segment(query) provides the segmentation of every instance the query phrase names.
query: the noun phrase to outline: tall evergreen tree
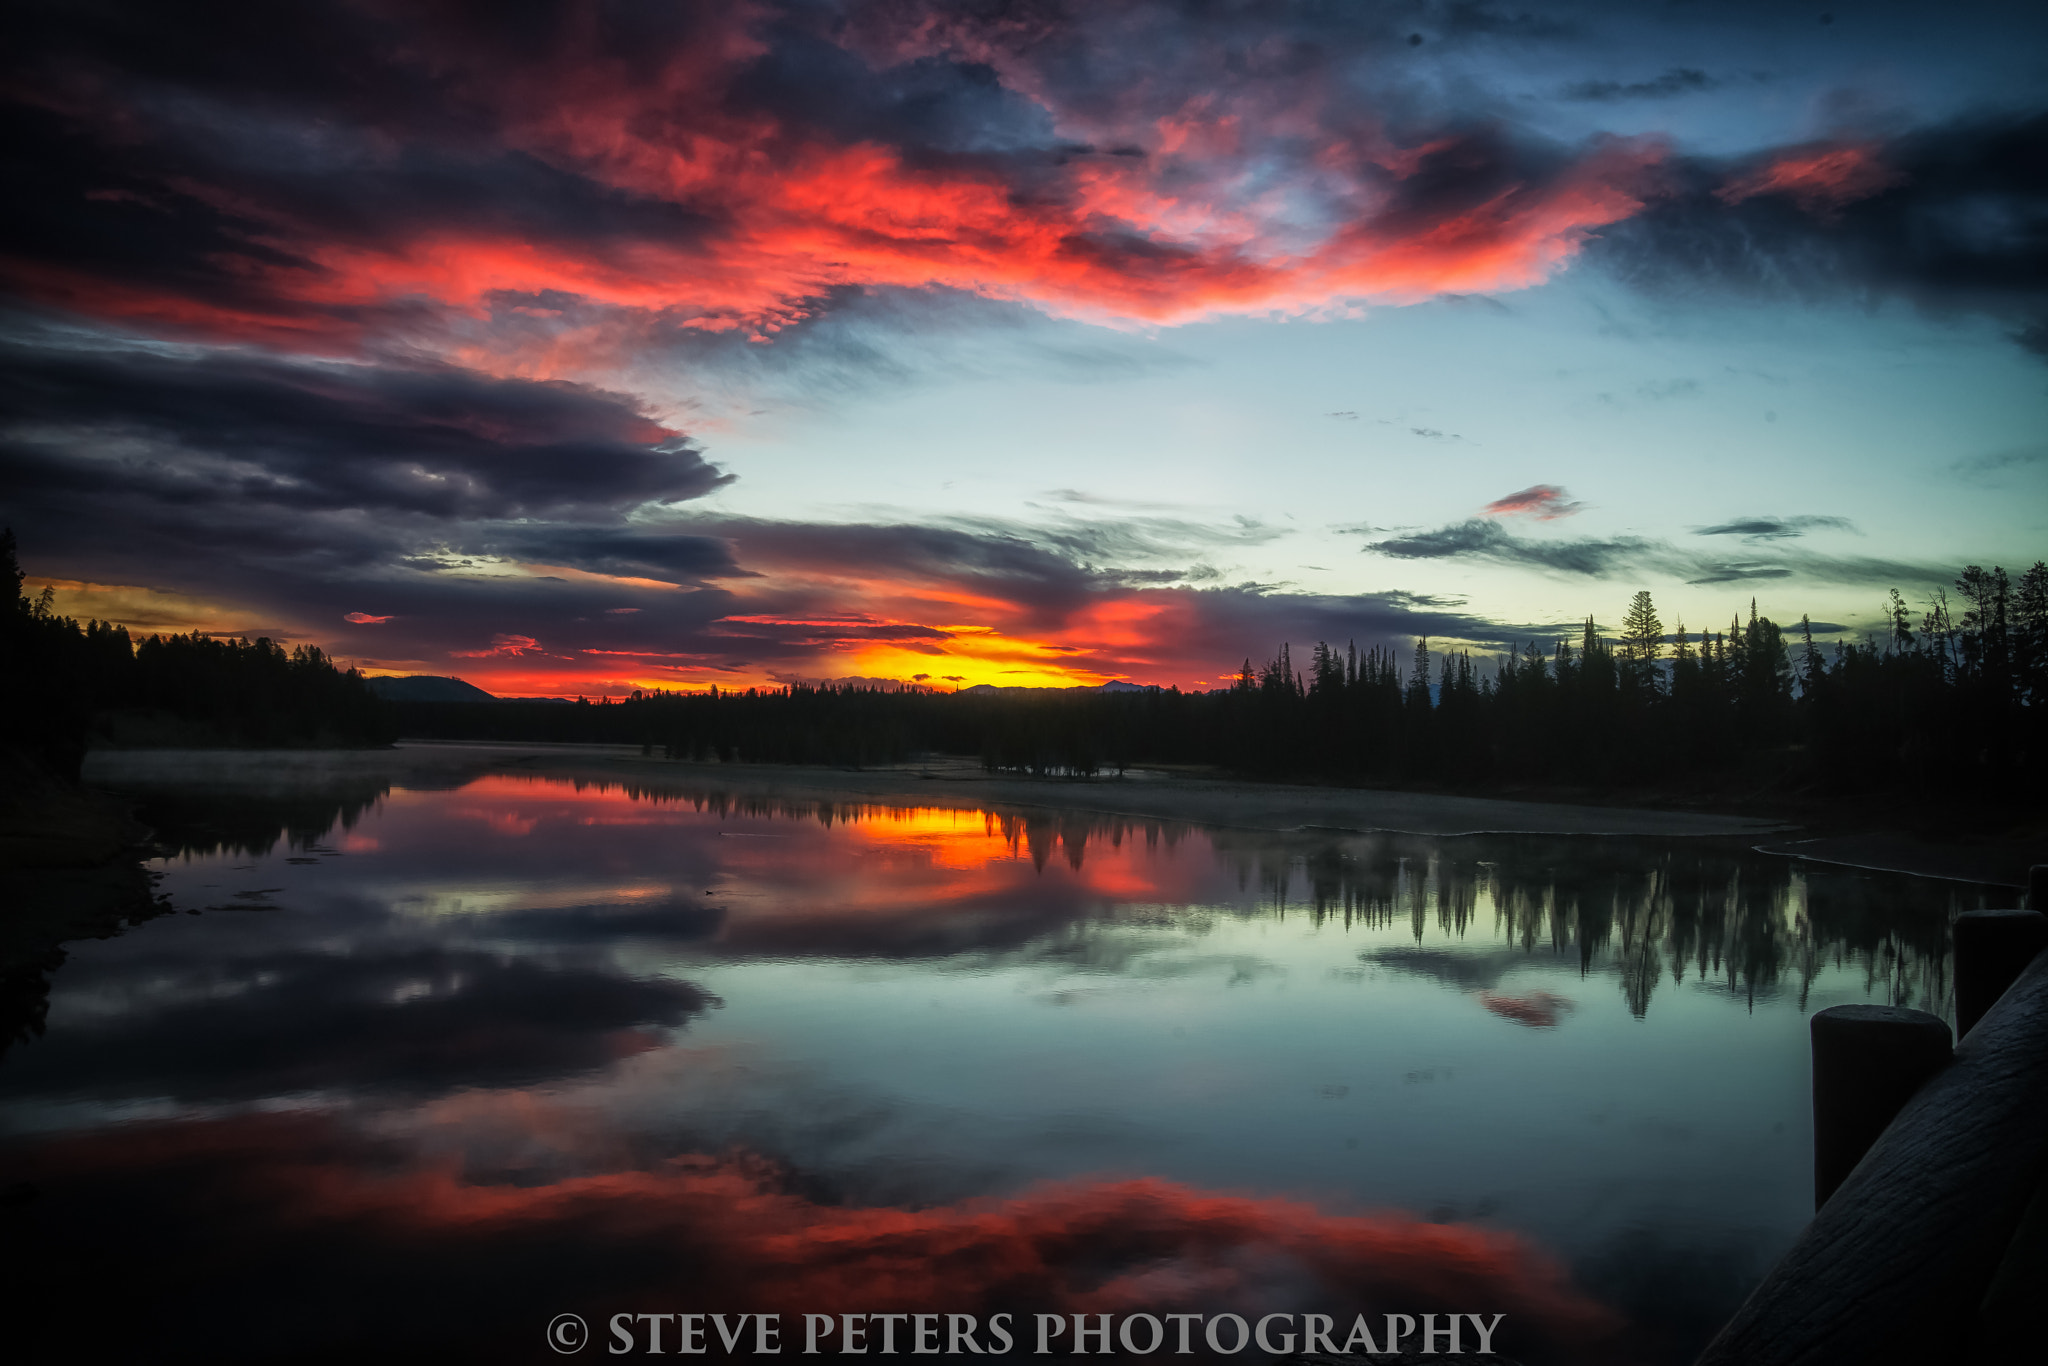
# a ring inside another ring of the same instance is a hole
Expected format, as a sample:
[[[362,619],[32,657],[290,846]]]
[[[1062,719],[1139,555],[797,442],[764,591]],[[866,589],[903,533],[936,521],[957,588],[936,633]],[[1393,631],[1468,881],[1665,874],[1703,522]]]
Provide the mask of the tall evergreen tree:
[[[1655,609],[1651,593],[1642,589],[1633,596],[1624,618],[1620,639],[1622,657],[1636,663],[1653,663],[1661,656],[1663,648],[1663,625]]]

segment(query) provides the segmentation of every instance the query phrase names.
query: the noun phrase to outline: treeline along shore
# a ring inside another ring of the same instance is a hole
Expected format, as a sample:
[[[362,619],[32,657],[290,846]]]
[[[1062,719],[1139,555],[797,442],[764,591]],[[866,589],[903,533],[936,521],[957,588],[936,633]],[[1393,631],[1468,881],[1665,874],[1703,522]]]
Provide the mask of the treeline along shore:
[[[7,575],[8,609],[0,613],[0,708],[4,708],[0,760],[65,780],[75,779],[90,743],[208,747],[339,747],[388,745],[395,737],[394,718],[358,672],[338,666],[316,647],[190,633],[134,637],[124,626],[93,620],[82,622],[55,612],[50,590],[32,598],[25,594],[13,533],[0,530],[0,574]]]
[[[989,771],[1087,777],[1148,765],[1208,766],[1252,777],[1389,785],[1561,787],[1681,786],[1708,774],[1848,792],[1902,790],[2039,804],[2048,714],[2048,567],[2039,562],[2018,577],[1972,565],[1920,608],[1892,592],[1883,631],[1860,642],[1817,643],[1807,622],[1786,629],[1754,608],[1716,632],[1667,631],[1649,592],[1637,593],[1611,636],[1588,617],[1570,637],[1475,660],[1467,653],[1316,644],[1304,659],[1285,644],[1261,667],[1246,660],[1232,687],[1199,693],[1167,688],[1024,690],[809,685],[692,692],[645,691],[598,701],[389,701],[313,647],[187,634],[135,639],[121,626],[58,616],[48,595],[25,597],[10,533],[0,545],[16,586],[4,642],[9,743],[58,774],[74,776],[86,745],[380,746],[395,738],[624,744],[677,760],[860,766],[900,763],[933,753],[978,756]]]
[[[1635,595],[1616,638],[1587,619],[1574,638],[1511,649],[1490,662],[1416,643],[1411,653],[1318,643],[1303,661],[1286,644],[1261,668],[1247,661],[1232,687],[1221,690],[933,690],[799,685],[686,693],[643,691],[616,702],[395,702],[400,732],[422,738],[627,744],[674,759],[848,765],[904,762],[924,753],[979,755],[987,770],[1087,777],[1143,764],[1215,766],[1251,776],[1363,783],[1683,786],[1694,776],[1733,776],[1848,793],[1900,789],[2039,804],[2048,708],[2048,568],[2038,562],[2015,583],[2003,569],[1969,566],[1958,576],[1954,603],[1944,591],[1915,611],[1894,591],[1880,637],[1821,646],[1804,620],[1789,631],[1751,609],[1720,632],[1666,631],[1648,592]]]

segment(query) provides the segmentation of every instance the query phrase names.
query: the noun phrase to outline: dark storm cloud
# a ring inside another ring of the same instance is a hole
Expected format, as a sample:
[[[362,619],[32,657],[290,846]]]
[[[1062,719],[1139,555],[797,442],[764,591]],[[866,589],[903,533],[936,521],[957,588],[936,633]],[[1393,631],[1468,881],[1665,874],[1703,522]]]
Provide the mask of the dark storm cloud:
[[[647,501],[697,498],[728,480],[680,435],[649,420],[623,396],[559,382],[495,379],[450,367],[411,368],[290,362],[222,352],[180,357],[146,350],[34,350],[18,345],[0,350],[0,412],[11,481],[48,486],[74,481],[147,490],[155,500],[179,504],[243,502],[294,514],[345,509],[467,519],[610,513]]]
[[[706,580],[747,577],[724,540],[626,520],[631,513],[699,496],[727,480],[677,433],[648,419],[623,397],[567,383],[498,379],[448,367],[297,362],[233,353],[111,347],[102,340],[44,330],[0,353],[0,515],[20,532],[25,560],[38,575],[154,586],[241,605],[246,629],[322,631],[347,654],[415,660],[513,635],[623,649],[697,632],[729,609],[729,595],[702,587]],[[676,584],[683,592],[507,573],[508,561]],[[343,626],[348,615],[391,618],[371,628]],[[604,615],[620,605],[642,609],[630,617]]]
[[[685,583],[711,578],[757,577],[734,562],[729,544],[717,538],[608,528],[553,524],[535,527],[489,527],[465,535],[462,543],[474,553],[493,554],[520,561],[576,568],[599,574]]]
[[[1361,648],[1391,644],[1405,645],[1418,637],[1468,641],[1481,645],[1503,644],[1535,632],[1548,634],[1554,627],[1500,621],[1464,611],[1461,600],[1395,590],[1347,594],[1306,594],[1246,586],[1182,590],[1191,608],[1179,647],[1193,658],[1206,658],[1233,669],[1251,647],[1263,661],[1284,642],[1303,652],[1317,640],[1340,645],[1354,641]]]
[[[1698,585],[1795,578],[1818,582],[1859,585],[1944,583],[1949,572],[1939,567],[1873,557],[1832,556],[1788,548],[1772,550],[1768,558],[1726,559],[1675,546],[1668,541],[1639,537],[1550,539],[1518,536],[1491,519],[1470,519],[1428,531],[1370,541],[1363,548],[1369,552],[1405,560],[1465,559],[1536,570],[1569,577],[1608,578],[1637,572],[1670,575]],[[1731,523],[1700,533],[1744,535],[1753,546],[1800,535],[1807,525],[1848,526],[1843,518],[1757,518]]]
[[[1606,229],[1588,248],[1589,258],[1644,289],[1665,290],[1705,286],[1763,297],[1898,297],[1935,312],[1976,312],[2007,321],[2022,344],[2048,326],[2048,113],[1979,116],[1873,143],[1788,149],[1742,165],[1694,159],[1671,162],[1664,190],[1643,213]]]
[[[1702,536],[1738,536],[1751,541],[1779,540],[1804,536],[1808,531],[1827,529],[1855,531],[1854,525],[1849,519],[1837,516],[1811,515],[1751,517],[1695,529],[1694,534]]]
[[[826,525],[753,519],[725,519],[697,524],[740,545],[748,563],[761,562],[797,572],[830,573],[850,572],[895,581],[964,582],[994,583],[1049,604],[1071,602],[1091,586],[1092,577],[1083,566],[1014,526],[967,528],[909,523]]]
[[[1118,590],[1213,582],[1221,573],[1201,556],[1265,543],[1284,533],[1243,517],[1219,526],[1153,515],[1094,522],[1059,517],[1045,524],[994,518],[950,518],[938,523],[807,523],[745,518],[685,518],[678,526],[732,545],[740,562],[751,568],[802,576],[838,576],[998,598],[1022,610],[1030,625],[1050,627]]]
[[[768,49],[734,84],[726,96],[733,105],[836,130],[849,141],[874,141],[902,148],[919,164],[1022,162],[1012,170],[1095,153],[1094,147],[1064,142],[1056,136],[1051,115],[1042,105],[1006,87],[989,66],[923,58],[879,70],[827,37],[786,23],[772,29]]]

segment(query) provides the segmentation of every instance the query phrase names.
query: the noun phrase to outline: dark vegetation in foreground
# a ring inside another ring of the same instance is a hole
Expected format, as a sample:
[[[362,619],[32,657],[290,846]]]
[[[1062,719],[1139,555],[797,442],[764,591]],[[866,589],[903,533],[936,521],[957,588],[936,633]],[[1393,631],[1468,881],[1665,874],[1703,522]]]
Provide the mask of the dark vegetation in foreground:
[[[315,646],[287,649],[270,639],[224,639],[195,633],[134,639],[124,627],[97,621],[81,622],[54,612],[49,591],[34,599],[25,596],[12,531],[0,532],[0,572],[10,601],[0,617],[0,748],[60,779],[76,779],[87,746],[95,736],[140,743],[252,747],[387,745],[395,736],[391,718],[359,674],[338,668]]]
[[[1940,593],[1917,614],[1894,592],[1883,637],[1821,647],[1804,623],[1789,632],[1754,610],[1719,633],[1666,632],[1649,593],[1638,593],[1614,639],[1588,618],[1576,639],[1522,647],[1489,666],[1417,643],[1411,656],[1320,644],[1300,663],[1286,645],[1261,669],[1248,661],[1232,689],[1215,691],[964,693],[802,686],[693,694],[639,693],[619,702],[394,703],[401,733],[424,738],[629,744],[675,759],[852,765],[904,762],[926,752],[979,755],[988,770],[1086,777],[1139,764],[1211,765],[1251,776],[1343,782],[1617,787],[1723,776],[1838,792],[1897,790],[2039,803],[2038,776],[2048,738],[2048,568],[2038,563],[2014,584],[2003,569],[1966,568],[1956,582],[1959,603]]]

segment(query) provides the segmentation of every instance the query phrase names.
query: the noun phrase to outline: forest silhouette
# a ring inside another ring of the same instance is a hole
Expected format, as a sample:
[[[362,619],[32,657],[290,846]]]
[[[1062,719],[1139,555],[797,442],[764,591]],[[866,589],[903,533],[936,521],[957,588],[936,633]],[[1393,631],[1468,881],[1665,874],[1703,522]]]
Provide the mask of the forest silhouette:
[[[1637,592],[1612,639],[1589,616],[1573,637],[1509,649],[1491,663],[1417,641],[1405,662],[1395,650],[1316,643],[1304,667],[1285,643],[1261,668],[1246,660],[1232,687],[1201,693],[1168,688],[937,692],[917,687],[798,685],[685,693],[646,690],[617,701],[394,704],[401,732],[421,738],[576,741],[634,745],[672,759],[863,766],[909,761],[924,753],[978,755],[988,771],[1087,778],[1144,764],[1217,766],[1246,776],[1338,782],[1611,786],[1665,784],[1717,773],[1852,793],[1891,788],[1936,793],[1974,786],[1980,796],[2036,802],[2048,707],[2048,568],[2038,562],[2018,579],[1973,565],[1917,612],[1894,590],[1881,636],[1822,647],[1805,618],[1789,632],[1754,608],[1719,632],[1666,631],[1649,592]]]
[[[124,626],[96,620],[80,622],[55,611],[53,590],[26,596],[13,533],[0,530],[0,574],[6,575],[11,610],[0,611],[0,704],[5,718],[0,749],[61,778],[75,780],[92,738],[114,731],[144,743],[252,747],[336,747],[385,745],[395,738],[391,717],[357,671],[340,669],[316,646],[286,648],[274,640],[209,636],[199,632],[134,638]]]
[[[192,633],[134,640],[123,626],[57,615],[49,592],[27,598],[9,532],[0,545],[16,594],[4,623],[4,686],[10,745],[71,776],[92,738],[138,743],[343,746],[384,744],[395,738],[618,743],[677,760],[858,766],[906,762],[931,753],[978,756],[988,771],[1089,778],[1145,764],[1211,766],[1250,777],[1345,783],[1610,787],[1666,784],[1716,774],[1843,792],[1953,792],[2037,804],[2048,713],[2048,567],[2038,561],[2014,582],[2002,568],[1971,565],[1917,610],[1892,591],[1880,634],[1823,648],[1805,618],[1789,631],[1751,606],[1720,632],[1667,631],[1649,592],[1636,592],[1612,637],[1590,616],[1567,638],[1512,646],[1490,661],[1416,641],[1411,651],[1318,642],[1302,664],[1287,643],[1261,667],[1246,659],[1231,687],[1200,693],[1171,688],[935,691],[924,687],[811,684],[695,692],[639,691],[616,701],[387,702],[316,648]]]

